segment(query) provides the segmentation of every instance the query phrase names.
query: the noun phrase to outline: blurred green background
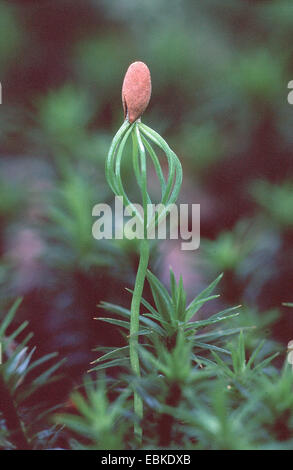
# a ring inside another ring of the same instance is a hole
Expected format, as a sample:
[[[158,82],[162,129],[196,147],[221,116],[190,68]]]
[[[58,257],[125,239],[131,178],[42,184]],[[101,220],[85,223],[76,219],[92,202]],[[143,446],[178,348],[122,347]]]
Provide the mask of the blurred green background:
[[[153,91],[150,104],[142,120],[162,134],[181,159],[184,179],[180,202],[201,204],[201,245],[199,250],[187,254],[180,251],[180,245],[170,241],[154,248],[152,267],[164,281],[171,263],[176,275],[182,273],[187,290],[193,296],[220,272],[224,272],[221,303],[243,304],[255,313],[250,323],[266,324],[266,318],[272,319],[272,336],[286,344],[293,338],[292,312],[281,303],[293,301],[293,132],[293,107],[288,104],[288,82],[293,79],[293,51],[291,44],[293,21],[293,6],[291,1],[191,0],[40,0],[36,1],[0,1],[0,79],[3,90],[3,102],[0,107],[0,300],[3,311],[19,295],[23,296],[19,321],[29,318],[41,353],[56,350],[68,358],[65,369],[75,381],[83,374],[93,356],[91,348],[98,344],[117,345],[121,339],[112,327],[92,325],[97,305],[101,300],[118,300],[130,304],[124,288],[133,286],[137,263],[137,245],[126,240],[102,243],[94,240],[91,233],[93,204],[100,202],[112,202],[113,197],[105,182],[104,163],[112,137],[122,122],[121,88],[124,75],[130,63],[137,60],[145,61],[151,70]],[[131,169],[126,168],[127,176],[131,187]]]

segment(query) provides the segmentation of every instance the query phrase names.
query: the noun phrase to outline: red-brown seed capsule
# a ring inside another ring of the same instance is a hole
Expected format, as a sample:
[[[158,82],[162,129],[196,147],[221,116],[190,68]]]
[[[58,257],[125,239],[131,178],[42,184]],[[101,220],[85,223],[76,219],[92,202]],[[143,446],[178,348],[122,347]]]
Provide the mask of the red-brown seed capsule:
[[[151,94],[151,78],[149,68],[142,62],[138,61],[131,64],[128,69],[124,78],[122,89],[122,100],[125,118],[127,117],[129,122],[132,123],[142,115],[146,108],[149,102]]]

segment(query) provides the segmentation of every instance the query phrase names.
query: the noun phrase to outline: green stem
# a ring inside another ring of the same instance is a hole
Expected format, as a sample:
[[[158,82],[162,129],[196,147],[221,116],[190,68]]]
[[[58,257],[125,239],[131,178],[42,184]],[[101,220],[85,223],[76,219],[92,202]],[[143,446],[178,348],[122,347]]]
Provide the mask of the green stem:
[[[140,305],[149,258],[149,244],[147,239],[142,239],[140,246],[140,258],[139,263],[131,305],[130,335],[129,345],[130,347],[130,361],[133,372],[138,376],[140,376],[140,368],[138,350],[139,314],[140,316]],[[143,417],[143,403],[141,398],[138,393],[134,390],[134,411],[140,419]],[[142,431],[141,426],[138,422],[135,426],[134,431],[140,442],[142,437]]]

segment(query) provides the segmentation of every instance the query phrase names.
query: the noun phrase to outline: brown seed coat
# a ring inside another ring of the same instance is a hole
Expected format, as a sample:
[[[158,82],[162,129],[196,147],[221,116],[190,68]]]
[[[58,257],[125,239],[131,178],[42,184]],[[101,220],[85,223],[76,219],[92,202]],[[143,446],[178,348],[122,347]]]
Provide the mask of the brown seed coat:
[[[124,112],[124,117],[131,123],[137,120],[144,112],[149,102],[151,94],[151,78],[149,69],[143,62],[137,61],[130,65],[125,75],[122,88],[122,100]]]

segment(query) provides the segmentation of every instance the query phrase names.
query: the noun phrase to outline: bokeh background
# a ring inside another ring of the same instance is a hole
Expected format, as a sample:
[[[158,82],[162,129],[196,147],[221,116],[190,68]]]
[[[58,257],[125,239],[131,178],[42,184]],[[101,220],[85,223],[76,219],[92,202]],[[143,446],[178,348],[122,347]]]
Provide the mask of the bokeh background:
[[[137,59],[146,62],[151,70],[153,91],[150,104],[143,117],[144,122],[160,132],[179,156],[183,165],[184,179],[180,202],[201,204],[201,247],[195,252],[181,252],[179,243],[168,241],[154,247],[152,269],[165,281],[171,264],[177,276],[182,273],[189,295],[193,296],[221,272],[225,274],[221,284],[221,302],[226,305],[243,304],[242,324],[263,326],[263,336],[286,345],[293,337],[292,311],[282,303],[293,301],[293,108],[287,101],[289,81],[293,79],[293,6],[291,1],[192,0],[64,0],[14,1],[0,1],[0,78],[3,94],[0,115],[0,306],[3,313],[19,295],[23,297],[17,321],[29,320],[38,354],[55,351],[68,360],[63,367],[66,379],[54,394],[64,396],[74,383],[78,383],[95,355],[92,350],[97,345],[119,345],[122,340],[119,330],[94,323],[98,303],[103,300],[129,304],[130,299],[124,288],[133,286],[137,263],[137,245],[126,240],[102,242],[92,238],[92,208],[95,203],[114,201],[105,180],[104,163],[112,137],[122,123],[121,84],[128,65]],[[131,187],[131,168],[126,167],[125,174]]]

